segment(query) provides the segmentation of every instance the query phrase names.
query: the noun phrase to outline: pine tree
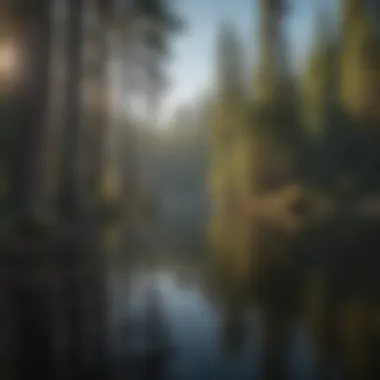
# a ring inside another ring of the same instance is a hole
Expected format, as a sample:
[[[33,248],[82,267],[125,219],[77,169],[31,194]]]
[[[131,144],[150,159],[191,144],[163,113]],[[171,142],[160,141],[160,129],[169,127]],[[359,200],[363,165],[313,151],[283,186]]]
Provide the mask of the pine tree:
[[[378,32],[373,21],[370,16],[366,0],[348,0],[344,4],[342,11],[343,15],[342,30],[343,36],[341,78],[341,99],[348,113],[357,119],[372,124],[379,124],[380,117],[377,104],[380,98],[380,77],[378,68],[380,63],[380,41]]]
[[[213,144],[212,151],[213,162],[220,169],[224,168],[225,160],[229,159],[229,151],[237,134],[242,121],[242,105],[243,101],[242,80],[241,76],[242,72],[242,63],[240,59],[241,55],[236,33],[231,25],[223,25],[219,36],[217,64],[217,80],[212,123]],[[221,178],[225,176],[221,172]],[[215,169],[216,173],[219,170]]]
[[[316,30],[316,40],[308,58],[306,69],[302,79],[302,91],[304,106],[304,122],[308,131],[315,135],[324,135],[328,122],[328,110],[333,98],[336,94],[334,87],[334,79],[336,75],[335,69],[337,62],[337,49],[331,31],[331,27],[326,22],[326,15],[322,13],[319,17]]]
[[[223,265],[233,265],[235,261],[231,261],[232,246],[236,241],[235,231],[236,227],[235,208],[237,193],[236,173],[239,169],[237,158],[239,140],[245,121],[245,98],[243,89],[242,68],[243,64],[240,44],[233,25],[223,24],[218,37],[217,54],[216,82],[211,122],[212,126],[211,135],[210,179],[212,203],[212,218],[210,225],[213,243],[219,262]]]
[[[339,42],[332,32],[327,15],[321,12],[316,23],[315,40],[306,63],[306,67],[301,77],[302,107],[302,117],[304,136],[302,167],[302,175],[304,180],[308,181],[310,185],[322,187],[337,174],[334,168],[340,165],[335,157],[340,147],[335,141],[348,133],[347,125],[341,116],[339,100],[339,69],[340,47]]]
[[[276,101],[283,88],[284,80],[286,76],[286,65],[285,46],[283,38],[282,27],[281,23],[286,8],[284,0],[259,0],[261,10],[260,27],[260,59],[257,72],[257,76],[254,77],[254,90],[256,99],[263,103]]]
[[[349,156],[355,156],[355,163],[351,158],[348,170],[355,173],[358,192],[363,191],[373,191],[379,184],[377,172],[380,165],[380,158],[378,152],[380,116],[378,104],[380,97],[380,76],[379,72],[380,58],[380,38],[375,21],[370,9],[368,1],[360,0],[351,0],[345,2],[342,8],[343,19],[341,28],[342,38],[341,70],[340,83],[340,98],[346,115],[347,126],[350,130],[351,140],[351,152],[346,153],[346,159],[349,160]]]
[[[293,186],[296,179],[296,146],[298,142],[298,122],[296,112],[296,96],[288,74],[282,37],[281,22],[285,8],[282,2],[262,1],[261,54],[255,82],[253,104],[249,106],[253,117],[247,117],[247,103],[245,102],[241,127],[232,129],[227,122],[231,101],[218,109],[216,127],[213,135],[219,159],[217,167],[223,168],[214,178],[219,190],[213,192],[213,199],[226,207],[225,214],[218,218],[216,224],[223,242],[221,246],[225,255],[222,261],[227,272],[225,276],[243,291],[254,280],[263,279],[263,273],[268,273],[293,259],[289,256],[290,242],[288,233],[297,223],[288,208],[299,193],[297,186]],[[224,135],[226,144],[222,145]],[[225,62],[224,67],[229,67]]]
[[[283,39],[283,30],[281,26],[287,5],[282,1],[262,1],[261,3],[261,50],[260,60],[255,72],[254,91],[252,106],[252,117],[246,129],[245,137],[248,162],[245,173],[247,186],[243,203],[247,217],[245,223],[249,232],[245,238],[245,248],[251,257],[245,262],[250,268],[249,274],[256,287],[258,298],[264,302],[277,302],[281,297],[282,292],[287,291],[296,283],[296,279],[289,279],[292,264],[297,258],[292,248],[299,230],[303,225],[304,213],[303,206],[299,207],[305,197],[304,190],[300,183],[299,162],[302,151],[300,147],[302,136],[298,114],[298,93],[289,69],[286,57],[286,45]],[[272,288],[276,277],[285,281],[279,286]]]
[[[282,18],[285,11],[285,3],[281,1],[269,1],[261,0],[260,47],[260,59],[254,74],[254,96],[252,118],[249,128],[253,145],[250,150],[256,155],[252,159],[252,164],[254,164],[253,173],[257,172],[256,178],[252,178],[259,188],[263,186],[278,186],[274,183],[284,182],[284,177],[291,177],[290,169],[292,158],[284,151],[290,152],[294,147],[296,140],[296,133],[297,123],[294,114],[295,96],[294,87],[289,79],[291,77],[287,66],[285,44],[283,40],[283,33],[281,27]]]
[[[242,54],[239,40],[236,34],[236,31],[232,25],[226,24],[221,26],[218,43],[216,90],[216,97],[214,127],[215,140],[217,141],[216,152],[219,148],[223,151],[227,149],[236,133],[238,126],[243,96],[242,83]]]

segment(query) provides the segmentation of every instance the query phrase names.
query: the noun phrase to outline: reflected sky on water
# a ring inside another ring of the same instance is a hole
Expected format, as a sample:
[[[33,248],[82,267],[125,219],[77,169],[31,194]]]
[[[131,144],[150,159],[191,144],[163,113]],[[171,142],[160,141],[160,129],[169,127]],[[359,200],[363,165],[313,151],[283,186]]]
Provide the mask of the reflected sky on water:
[[[167,373],[170,379],[261,379],[260,364],[262,340],[262,331],[260,324],[260,315],[254,307],[248,307],[239,321],[244,330],[242,344],[235,350],[230,350],[226,347],[225,334],[226,313],[218,302],[214,300],[194,269],[188,276],[187,281],[180,281],[185,270],[175,266],[167,269],[163,267],[149,268],[135,268],[129,278],[119,271],[114,277],[114,301],[117,306],[114,310],[113,321],[114,325],[113,348],[119,351],[116,356],[124,356],[119,350],[124,350],[126,355],[138,352],[142,354],[151,348],[153,343],[147,339],[147,332],[153,323],[161,329],[159,345],[173,347],[173,354],[169,361]],[[292,379],[315,379],[313,368],[317,364],[313,361],[305,329],[300,322],[295,328],[289,348],[288,356],[289,371]],[[123,324],[130,324],[128,343],[122,336]],[[152,310],[153,297],[155,298],[156,310]]]

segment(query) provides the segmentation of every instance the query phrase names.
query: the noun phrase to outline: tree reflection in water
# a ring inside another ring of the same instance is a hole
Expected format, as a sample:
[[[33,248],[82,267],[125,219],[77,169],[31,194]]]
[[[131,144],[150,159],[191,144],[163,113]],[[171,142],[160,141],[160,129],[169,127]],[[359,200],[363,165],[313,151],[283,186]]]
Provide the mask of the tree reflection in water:
[[[380,372],[378,356],[380,345],[380,306],[378,294],[379,286],[376,265],[376,249],[378,242],[372,226],[361,227],[352,225],[349,234],[344,241],[337,230],[350,228],[341,224],[327,227],[325,231],[319,230],[306,234],[313,249],[297,254],[296,246],[292,247],[292,260],[284,261],[277,265],[273,263],[251,278],[254,285],[249,289],[237,286],[240,280],[230,274],[232,266],[219,265],[218,277],[220,282],[219,293],[225,306],[224,333],[224,340],[229,352],[233,353],[240,349],[248,332],[243,317],[246,310],[254,304],[260,310],[263,339],[261,349],[261,378],[270,380],[275,379],[293,379],[291,372],[291,351],[297,326],[305,326],[309,348],[314,363],[312,371],[313,378],[324,379],[370,380],[379,378]],[[305,248],[305,243],[299,235],[300,246]],[[317,236],[317,241],[312,241],[311,236]],[[313,250],[318,250],[319,254],[314,256]],[[301,362],[294,364],[301,368]],[[364,254],[358,255],[364,249]]]
[[[244,301],[236,294],[232,294],[227,302],[224,315],[225,321],[224,337],[225,345],[227,349],[228,353],[233,354],[240,350],[245,342],[245,334],[244,305]]]

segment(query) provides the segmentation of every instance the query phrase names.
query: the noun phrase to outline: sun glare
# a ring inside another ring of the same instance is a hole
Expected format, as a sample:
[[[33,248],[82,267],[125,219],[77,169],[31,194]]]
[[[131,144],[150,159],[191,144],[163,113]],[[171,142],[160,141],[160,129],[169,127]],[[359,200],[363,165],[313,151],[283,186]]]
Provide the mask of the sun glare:
[[[17,46],[14,41],[10,39],[0,40],[0,81],[1,87],[3,87],[13,83],[20,69],[20,55],[19,50]]]

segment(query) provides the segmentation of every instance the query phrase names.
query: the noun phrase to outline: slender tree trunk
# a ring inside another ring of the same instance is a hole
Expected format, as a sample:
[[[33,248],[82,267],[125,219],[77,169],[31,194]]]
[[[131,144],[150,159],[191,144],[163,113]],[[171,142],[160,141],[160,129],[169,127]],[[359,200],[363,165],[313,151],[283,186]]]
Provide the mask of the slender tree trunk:
[[[83,0],[68,0],[68,42],[67,54],[68,58],[67,100],[66,117],[66,126],[63,138],[62,177],[61,193],[62,211],[64,215],[70,219],[79,215],[80,199],[80,180],[79,157],[81,118],[81,98],[80,94],[82,84],[81,79],[81,60],[83,27],[82,23],[83,15]]]
[[[40,165],[42,177],[40,192],[40,197],[43,208],[53,214],[57,213],[58,190],[60,174],[59,168],[60,158],[62,153],[61,146],[61,138],[65,128],[66,107],[67,55],[68,20],[67,13],[68,9],[66,1],[56,0],[52,0],[51,13],[51,32],[49,78],[49,94],[47,107],[46,124],[47,125]]]
[[[17,102],[17,134],[15,146],[12,175],[13,193],[13,199],[16,210],[21,214],[29,214],[34,212],[36,207],[36,193],[40,179],[39,164],[43,138],[45,132],[45,117],[47,102],[48,76],[50,32],[50,0],[44,0],[31,7],[27,16],[20,21],[18,30],[23,39],[26,58],[25,76],[26,81],[25,85],[21,90]]]
[[[94,50],[94,57],[89,60],[89,84],[92,89],[89,94],[96,94],[96,98],[90,99],[89,110],[89,117],[87,126],[89,137],[89,153],[87,157],[87,163],[88,185],[92,194],[99,197],[104,171],[105,151],[106,145],[105,141],[107,136],[108,96],[107,65],[108,59],[107,42],[108,38],[107,19],[100,13],[102,9],[98,7],[95,23],[95,25],[90,26],[88,37],[89,39],[88,43]]]

